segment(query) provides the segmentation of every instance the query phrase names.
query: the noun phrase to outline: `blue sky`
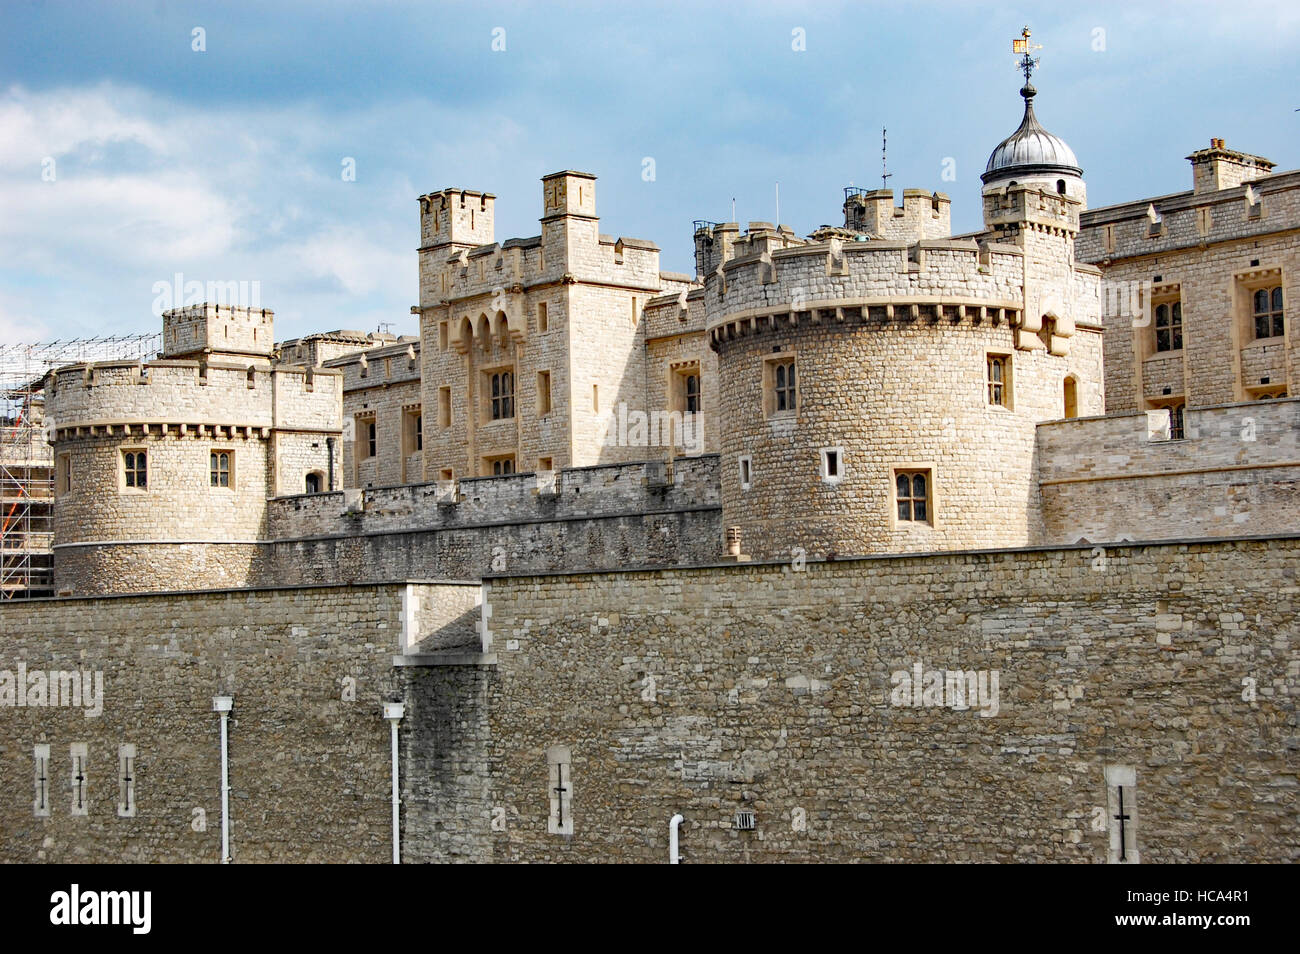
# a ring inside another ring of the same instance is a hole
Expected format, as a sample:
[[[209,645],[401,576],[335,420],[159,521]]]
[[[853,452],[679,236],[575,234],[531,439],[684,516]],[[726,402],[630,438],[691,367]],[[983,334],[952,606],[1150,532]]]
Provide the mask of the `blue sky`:
[[[775,218],[775,183],[780,183],[781,219],[801,234],[838,219],[843,186],[880,184],[880,129],[889,127],[890,186],[940,189],[952,194],[955,231],[979,227],[978,179],[990,150],[1018,124],[1022,107],[1009,42],[1028,21],[1042,46],[1037,113],[1080,156],[1093,206],[1190,188],[1187,154],[1216,136],[1289,169],[1298,167],[1300,6],[1294,2],[1058,5],[946,3],[474,3],[1,3],[0,8],[0,343],[156,330],[154,284],[181,272],[187,280],[260,282],[261,304],[276,311],[278,338],[341,327],[415,332],[419,194],[453,185],[497,194],[497,240],[538,233],[541,174],[569,167],[594,172],[603,232],[652,239],[662,245],[664,270],[692,272],[691,220],[728,220],[733,196],[740,221]],[[194,51],[193,29],[203,28],[206,51]],[[355,159],[355,182],[341,176],[346,158]],[[654,159],[654,180],[642,179],[645,158]],[[504,30],[504,50],[492,50],[497,29]],[[949,158],[955,181],[941,178]]]

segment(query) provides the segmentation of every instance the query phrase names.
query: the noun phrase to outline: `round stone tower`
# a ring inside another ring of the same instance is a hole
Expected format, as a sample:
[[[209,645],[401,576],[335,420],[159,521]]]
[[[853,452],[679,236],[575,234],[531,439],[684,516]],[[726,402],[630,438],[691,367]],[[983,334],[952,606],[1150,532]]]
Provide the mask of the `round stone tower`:
[[[1065,191],[1019,182],[1001,185],[985,202],[987,232],[972,238],[934,238],[934,220],[947,214],[937,195],[907,189],[902,208],[891,213],[889,240],[848,221],[843,229],[823,229],[805,243],[784,230],[756,227],[727,245],[728,256],[707,262],[704,297],[709,345],[718,353],[719,419],[724,524],[740,528],[742,552],[760,559],[1005,547],[1033,545],[1042,539],[1036,460],[1036,427],[1042,421],[1103,412],[1099,271],[1072,258],[1081,200]]]
[[[271,364],[271,312],[200,304],[164,315],[164,358],[150,362],[112,362],[68,366],[52,372],[46,382],[47,421],[54,434],[56,501],[54,512],[55,590],[70,595],[249,585],[256,581],[258,542],[264,539],[268,496],[303,493],[311,475],[317,488],[328,489],[329,476],[338,473],[342,408],[341,371]]]

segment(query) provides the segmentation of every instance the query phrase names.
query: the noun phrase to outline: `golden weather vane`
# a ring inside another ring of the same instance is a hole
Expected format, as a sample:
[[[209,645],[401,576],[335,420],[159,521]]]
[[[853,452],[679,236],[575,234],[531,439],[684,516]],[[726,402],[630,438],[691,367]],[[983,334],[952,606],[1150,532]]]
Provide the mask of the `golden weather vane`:
[[[1033,51],[1042,49],[1041,44],[1030,44],[1031,31],[1027,25],[1023,29],[1020,38],[1013,39],[1012,54],[1022,57],[1016,67],[1024,73],[1027,87],[1030,83],[1030,78],[1033,70],[1038,66],[1039,58],[1032,55]]]

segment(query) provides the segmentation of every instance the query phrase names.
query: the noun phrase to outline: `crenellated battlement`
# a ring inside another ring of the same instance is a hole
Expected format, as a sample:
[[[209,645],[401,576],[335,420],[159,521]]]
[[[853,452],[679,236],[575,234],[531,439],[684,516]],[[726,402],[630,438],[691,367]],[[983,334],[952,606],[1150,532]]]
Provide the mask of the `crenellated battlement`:
[[[1083,203],[1079,199],[1032,184],[1021,184],[985,188],[982,197],[984,220],[987,227],[999,232],[1037,231],[1053,233],[1071,239],[1078,234]]]
[[[806,240],[799,238],[790,226],[761,222],[749,222],[747,231],[742,234],[738,222],[716,223],[696,221],[694,236],[696,254],[697,279],[701,280],[731,260],[804,245]]]
[[[421,197],[423,245],[420,250],[421,313],[428,317],[457,320],[456,340],[469,340],[459,334],[461,318],[472,321],[470,337],[478,333],[477,318],[505,314],[513,331],[521,333],[528,304],[524,293],[539,286],[566,285],[585,282],[612,283],[631,290],[659,292],[659,247],[655,242],[631,237],[600,234],[595,202],[595,175],[568,171],[543,177],[542,235],[495,242],[490,228],[483,223],[492,213],[494,197],[486,193],[450,190]]]
[[[343,374],[340,370],[287,365],[270,366],[194,360],[162,360],[150,362],[103,362],[66,366],[51,373],[47,380],[47,417],[55,423],[59,440],[105,433],[102,429],[116,425],[169,424],[215,425],[246,428],[270,428],[337,429],[341,413]]]
[[[167,358],[181,358],[207,354],[250,357],[268,361],[274,350],[274,314],[271,310],[222,304],[203,303],[170,310],[163,313],[163,356]]]
[[[421,229],[421,251],[449,247],[469,248],[491,244],[494,240],[494,206],[496,198],[493,194],[463,189],[449,188],[419,197]]]
[[[920,240],[945,238],[951,235],[950,197],[944,193],[915,189],[903,189],[902,205],[895,205],[893,191],[888,189],[868,190],[849,187],[845,191],[844,207],[844,228],[867,234],[877,239],[914,242]]]
[[[909,315],[914,307],[950,306],[974,314],[980,309],[1017,313],[1024,305],[1024,251],[1018,247],[994,243],[981,245],[972,240],[936,240],[913,243],[878,241],[848,242],[834,240],[732,259],[707,278],[703,300],[708,330],[767,313],[805,313],[814,321],[824,312],[842,315],[847,310],[877,307],[889,314]]]

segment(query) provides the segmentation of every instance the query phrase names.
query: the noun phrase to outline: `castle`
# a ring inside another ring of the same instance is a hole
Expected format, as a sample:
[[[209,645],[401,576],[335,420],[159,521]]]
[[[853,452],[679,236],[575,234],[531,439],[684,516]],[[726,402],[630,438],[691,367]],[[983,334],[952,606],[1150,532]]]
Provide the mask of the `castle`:
[[[493,194],[451,188],[420,197],[419,339],[338,331],[275,344],[272,312],[208,303],[167,312],[158,360],[65,366],[47,377],[44,414],[53,422],[55,599],[0,605],[5,642],[31,672],[103,672],[103,714],[52,706],[0,671],[3,858],[31,860],[661,860],[1294,860],[1300,853],[1295,804],[1297,478],[1295,360],[1285,302],[1294,294],[1300,176],[1215,142],[1192,155],[1193,191],[1090,211],[1076,154],[1038,122],[1027,74],[1021,125],[992,152],[981,183],[984,230],[953,237],[945,193],[845,189],[842,223],[801,238],[783,224],[695,222],[695,276],[661,272],[654,242],[600,233],[594,175],[569,170],[544,177],[540,236],[496,241]]]

